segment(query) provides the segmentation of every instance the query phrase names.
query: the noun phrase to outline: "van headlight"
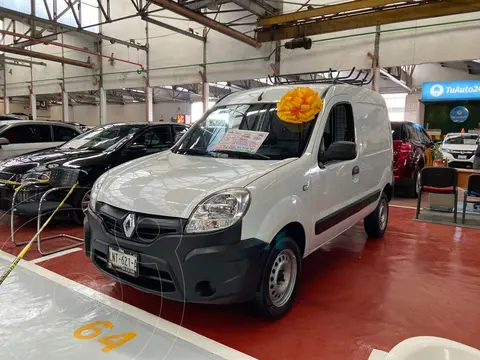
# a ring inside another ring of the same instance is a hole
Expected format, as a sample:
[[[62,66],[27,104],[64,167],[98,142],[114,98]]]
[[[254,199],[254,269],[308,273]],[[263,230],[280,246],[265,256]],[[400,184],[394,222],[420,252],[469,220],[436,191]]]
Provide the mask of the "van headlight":
[[[89,205],[92,210],[95,210],[97,198],[100,190],[105,179],[107,173],[105,173],[97,179],[93,186],[91,190],[90,199]]]
[[[201,202],[195,209],[189,219],[185,228],[185,233],[197,233],[214,231],[224,229],[233,225],[241,219],[247,211],[250,201],[250,194],[248,190],[241,188],[237,189],[230,189],[221,191],[213,194]]]

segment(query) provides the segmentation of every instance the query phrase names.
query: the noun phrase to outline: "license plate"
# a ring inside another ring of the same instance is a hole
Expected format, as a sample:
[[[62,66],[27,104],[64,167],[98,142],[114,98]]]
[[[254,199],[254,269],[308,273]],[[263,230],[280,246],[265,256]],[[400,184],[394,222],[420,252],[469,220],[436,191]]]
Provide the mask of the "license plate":
[[[465,155],[459,155],[458,158],[461,159],[467,159],[467,156]]]
[[[135,253],[130,251],[109,247],[108,263],[108,267],[126,274],[136,277],[138,276],[138,261],[137,263],[138,255]]]

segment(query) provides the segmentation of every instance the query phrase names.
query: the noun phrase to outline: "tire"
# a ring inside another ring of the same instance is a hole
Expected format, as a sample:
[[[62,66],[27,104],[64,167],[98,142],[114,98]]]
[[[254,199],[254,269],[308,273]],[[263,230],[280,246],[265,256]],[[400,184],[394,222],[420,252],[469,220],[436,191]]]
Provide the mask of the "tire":
[[[277,243],[271,250],[266,262],[261,281],[256,297],[253,304],[258,314],[269,320],[276,320],[281,318],[291,309],[300,281],[302,262],[302,256],[299,248],[296,242],[292,238],[284,237],[280,245]],[[287,285],[278,278],[282,276],[284,280],[286,275],[289,276]],[[283,291],[280,294],[279,290]]]
[[[370,238],[377,239],[383,237],[387,227],[388,223],[389,208],[388,207],[388,198],[386,194],[382,193],[380,200],[374,212],[367,216],[364,220],[364,227],[366,232]]]
[[[412,180],[412,182],[409,186],[407,190],[409,197],[414,198],[418,198],[420,177],[421,170],[420,169],[416,169],[414,172]]]
[[[72,218],[75,224],[79,225],[83,225],[83,221],[85,216],[85,209],[86,211],[85,205],[88,206],[85,202],[88,197],[88,200],[90,195],[91,189],[79,189],[74,192],[72,196],[72,205],[74,208],[72,215]]]

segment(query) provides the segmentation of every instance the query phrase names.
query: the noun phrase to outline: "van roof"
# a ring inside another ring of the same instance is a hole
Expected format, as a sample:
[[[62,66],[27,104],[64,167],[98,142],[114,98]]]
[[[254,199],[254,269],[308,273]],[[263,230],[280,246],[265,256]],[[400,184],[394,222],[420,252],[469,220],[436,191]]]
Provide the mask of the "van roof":
[[[270,103],[275,103],[279,102],[284,94],[288,91],[298,87],[309,87],[319,93],[319,95],[323,97],[327,90],[342,93],[348,93],[355,89],[355,93],[369,93],[376,101],[383,100],[380,94],[371,90],[357,86],[345,84],[338,84],[334,85],[330,84],[307,84],[285,85],[278,85],[259,88],[235,92],[225,97],[217,102],[216,106],[239,104]]]

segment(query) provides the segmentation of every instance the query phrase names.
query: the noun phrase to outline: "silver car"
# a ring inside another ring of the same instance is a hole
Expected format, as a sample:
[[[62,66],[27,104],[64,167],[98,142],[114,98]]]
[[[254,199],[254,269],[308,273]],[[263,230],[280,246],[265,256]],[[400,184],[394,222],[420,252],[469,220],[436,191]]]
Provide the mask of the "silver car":
[[[0,160],[2,160],[34,151],[45,149],[58,146],[74,138],[80,134],[81,130],[74,126],[65,123],[48,121],[28,120],[6,120],[0,122]]]

